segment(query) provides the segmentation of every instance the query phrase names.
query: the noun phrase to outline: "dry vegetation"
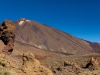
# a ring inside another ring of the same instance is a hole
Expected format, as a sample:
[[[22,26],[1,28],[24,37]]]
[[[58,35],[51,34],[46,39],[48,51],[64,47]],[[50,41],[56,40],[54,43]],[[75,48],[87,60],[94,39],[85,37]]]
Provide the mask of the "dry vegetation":
[[[100,75],[100,69],[96,70],[88,69],[90,68],[85,68],[87,64],[88,62],[89,64],[89,60],[90,61],[92,56],[86,56],[74,55],[64,56],[66,55],[61,56],[63,55],[57,55],[57,56],[50,58],[52,57],[48,57],[45,61],[42,61],[42,64],[48,68],[52,71],[54,75]],[[77,66],[81,69],[76,69],[74,68],[73,70],[72,65],[68,66],[64,66],[64,62],[67,61],[71,63],[74,63],[75,64],[74,67]]]

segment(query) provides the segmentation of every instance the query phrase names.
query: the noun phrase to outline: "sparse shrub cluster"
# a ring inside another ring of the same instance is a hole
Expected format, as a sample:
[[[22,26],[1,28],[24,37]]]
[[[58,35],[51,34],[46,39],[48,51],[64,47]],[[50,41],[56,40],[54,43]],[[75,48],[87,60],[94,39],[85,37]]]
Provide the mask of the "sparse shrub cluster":
[[[11,71],[7,69],[8,64],[7,61],[2,58],[0,58],[0,75],[17,75],[15,74]]]

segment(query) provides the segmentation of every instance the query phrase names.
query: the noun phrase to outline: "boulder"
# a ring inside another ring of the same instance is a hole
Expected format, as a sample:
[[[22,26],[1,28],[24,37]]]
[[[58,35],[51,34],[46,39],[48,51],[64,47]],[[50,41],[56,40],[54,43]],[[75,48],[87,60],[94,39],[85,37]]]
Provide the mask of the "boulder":
[[[64,66],[65,68],[69,68],[71,72],[72,71],[74,71],[82,69],[75,63],[67,61],[64,61]]]
[[[51,71],[43,66],[39,64],[41,63],[36,59],[35,58],[33,54],[31,53],[24,53],[23,56],[23,60],[22,58],[23,62],[21,69],[22,71],[23,72],[27,75],[53,75]]]
[[[98,69],[99,65],[99,64],[98,60],[92,57],[88,63],[86,64],[86,68],[88,68],[92,70],[94,70]]]

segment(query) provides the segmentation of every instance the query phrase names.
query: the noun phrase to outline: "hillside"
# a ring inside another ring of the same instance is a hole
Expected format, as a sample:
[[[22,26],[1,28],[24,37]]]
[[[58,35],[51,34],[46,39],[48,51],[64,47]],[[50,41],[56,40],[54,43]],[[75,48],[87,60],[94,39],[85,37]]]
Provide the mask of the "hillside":
[[[69,34],[56,29],[42,24],[31,20],[27,20],[23,18],[19,20],[14,22],[16,26],[16,43],[24,46],[25,45],[29,46],[30,47],[35,47],[35,48],[43,50],[48,51],[59,53],[70,54],[85,54],[97,52],[100,52],[100,44],[96,43],[94,43],[80,39]]]

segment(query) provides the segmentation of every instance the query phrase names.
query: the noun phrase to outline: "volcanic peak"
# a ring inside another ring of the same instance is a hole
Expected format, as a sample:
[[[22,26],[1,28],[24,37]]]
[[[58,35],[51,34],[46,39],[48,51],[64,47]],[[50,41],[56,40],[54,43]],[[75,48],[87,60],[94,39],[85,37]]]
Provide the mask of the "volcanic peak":
[[[30,22],[30,20],[26,20],[25,18],[21,18],[18,22],[20,26],[24,25],[26,22]]]

